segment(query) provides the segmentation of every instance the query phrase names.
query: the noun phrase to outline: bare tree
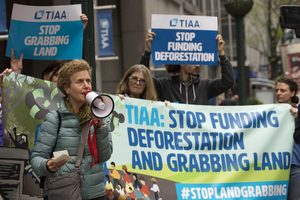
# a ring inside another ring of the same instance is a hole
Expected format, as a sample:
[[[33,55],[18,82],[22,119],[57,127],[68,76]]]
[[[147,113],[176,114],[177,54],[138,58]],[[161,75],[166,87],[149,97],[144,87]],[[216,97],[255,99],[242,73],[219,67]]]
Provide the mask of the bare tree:
[[[280,13],[280,5],[300,5],[299,0],[255,0],[254,6],[252,10],[249,14],[247,19],[250,25],[246,27],[247,35],[247,39],[246,39],[248,46],[256,50],[261,54],[268,58],[268,63],[271,67],[271,79],[274,79],[278,76],[282,74],[282,67],[278,64],[281,59],[280,52],[280,46],[282,39],[283,35],[283,31],[280,25],[279,19]]]

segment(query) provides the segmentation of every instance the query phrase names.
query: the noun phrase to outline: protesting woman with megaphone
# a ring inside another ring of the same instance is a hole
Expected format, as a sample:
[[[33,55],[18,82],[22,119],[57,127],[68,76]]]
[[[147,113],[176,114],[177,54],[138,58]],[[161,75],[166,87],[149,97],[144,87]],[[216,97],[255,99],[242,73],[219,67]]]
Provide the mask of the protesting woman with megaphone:
[[[48,113],[41,127],[41,132],[32,152],[31,161],[32,166],[36,174],[40,176],[46,176],[45,187],[45,194],[50,199],[94,199],[99,200],[104,199],[105,191],[104,180],[103,182],[104,174],[102,168],[102,163],[108,160],[112,153],[112,143],[111,134],[106,124],[103,123],[102,117],[108,116],[113,109],[113,102],[110,101],[110,97],[105,95],[103,96],[92,92],[91,77],[91,69],[88,63],[83,60],[74,60],[63,65],[59,72],[57,84],[58,88],[65,94],[65,98],[61,103],[57,112],[55,111]],[[70,158],[60,160],[52,156],[52,154],[66,149]],[[85,146],[90,150],[83,153]],[[91,113],[97,112],[96,116]]]

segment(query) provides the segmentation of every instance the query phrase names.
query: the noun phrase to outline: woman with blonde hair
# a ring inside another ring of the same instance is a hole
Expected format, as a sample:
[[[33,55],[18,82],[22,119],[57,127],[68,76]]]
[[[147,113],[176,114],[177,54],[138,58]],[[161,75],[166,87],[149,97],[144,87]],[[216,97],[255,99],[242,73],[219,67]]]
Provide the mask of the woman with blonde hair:
[[[153,80],[149,69],[143,65],[139,64],[137,64],[132,66],[127,70],[122,79],[117,87],[117,94],[118,94],[134,98],[137,98],[151,100],[157,101],[157,96]]]
[[[99,119],[92,116],[90,107],[85,100],[85,94],[92,90],[91,69],[88,63],[83,60],[74,60],[64,64],[59,71],[57,86],[64,93],[65,97],[61,102],[58,111],[52,111],[47,114],[41,128],[40,134],[31,154],[31,164],[35,173],[40,176],[46,176],[45,187],[45,194],[49,199],[62,199],[66,200],[70,199],[105,200],[105,185],[103,180],[104,176],[102,165],[106,161],[111,157],[112,151],[112,140],[110,131],[107,125],[103,123],[103,119]],[[65,150],[69,155],[69,159],[63,159],[58,161],[53,157],[53,152]],[[58,185],[61,187],[51,187],[64,179],[64,184]],[[71,185],[74,186],[66,193],[66,187]],[[94,142],[88,142],[88,138],[92,135]],[[70,177],[75,177],[77,179],[69,181]]]

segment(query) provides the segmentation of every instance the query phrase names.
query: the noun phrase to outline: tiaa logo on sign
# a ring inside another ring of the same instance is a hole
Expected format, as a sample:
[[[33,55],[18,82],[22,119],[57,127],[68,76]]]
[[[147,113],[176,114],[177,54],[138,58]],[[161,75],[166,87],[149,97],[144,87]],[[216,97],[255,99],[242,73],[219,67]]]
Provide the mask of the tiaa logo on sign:
[[[173,27],[190,28],[200,28],[200,24],[201,24],[198,20],[184,19],[173,18],[172,20],[171,18],[169,25],[171,26],[169,27]]]
[[[99,21],[99,23],[101,30],[100,28],[101,32],[100,31],[101,38],[101,44],[102,48],[105,48],[109,46],[109,31],[110,25],[108,20],[106,19],[101,19],[103,20]]]
[[[98,55],[99,57],[106,56],[112,56],[114,55],[113,46],[113,42],[112,23],[112,11],[108,10],[102,10],[97,12],[97,17],[98,21],[97,25],[98,35],[98,50],[99,48]]]
[[[38,10],[34,15],[34,19],[39,20],[45,19],[48,20],[67,19],[67,12],[63,10],[63,11],[47,10]]]

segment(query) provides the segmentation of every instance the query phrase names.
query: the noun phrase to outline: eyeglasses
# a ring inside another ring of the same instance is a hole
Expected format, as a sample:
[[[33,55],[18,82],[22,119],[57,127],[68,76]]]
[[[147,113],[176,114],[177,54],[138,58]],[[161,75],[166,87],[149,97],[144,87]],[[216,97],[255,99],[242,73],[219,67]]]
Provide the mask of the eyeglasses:
[[[136,84],[140,84],[141,86],[145,86],[146,82],[144,79],[138,79],[138,78],[134,76],[135,77],[129,77],[129,79],[132,83]]]

